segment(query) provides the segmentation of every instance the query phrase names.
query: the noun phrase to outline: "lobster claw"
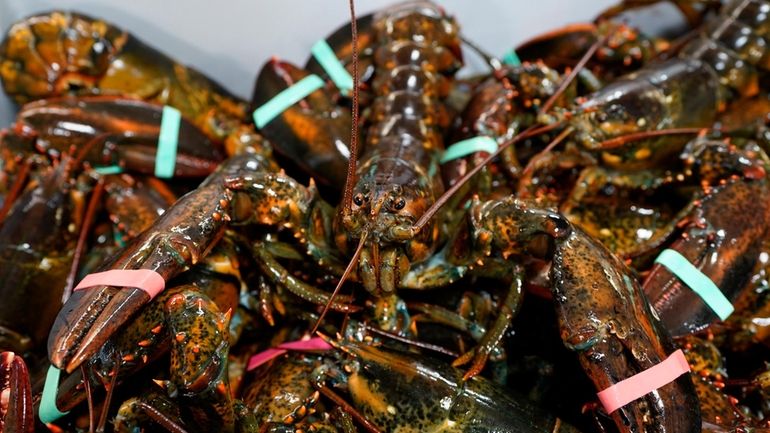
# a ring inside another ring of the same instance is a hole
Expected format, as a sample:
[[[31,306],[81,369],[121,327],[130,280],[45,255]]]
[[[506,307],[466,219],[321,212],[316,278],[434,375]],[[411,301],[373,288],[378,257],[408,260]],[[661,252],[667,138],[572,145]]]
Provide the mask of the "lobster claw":
[[[90,96],[78,98],[68,97],[47,99],[28,103],[21,107],[15,129],[22,134],[33,131],[36,149],[54,154],[66,152],[74,143],[87,150],[85,157],[93,165],[119,165],[131,171],[150,175],[154,174],[159,140],[165,108],[160,105],[129,98],[109,96]],[[224,158],[224,151],[222,143],[212,141],[189,120],[181,118],[179,122],[177,146],[173,172],[174,177],[203,177],[211,173]]]
[[[271,163],[257,155],[239,155],[226,161],[195,190],[181,198],[151,226],[102,267],[101,271],[120,269],[130,270],[147,269],[155,271],[167,282],[202,259],[224,233],[225,225],[229,219],[230,203],[224,180],[234,176],[244,176],[264,168]],[[59,312],[49,336],[48,351],[51,363],[56,367],[71,373],[80,365],[96,353],[102,345],[150,300],[150,296],[140,289],[128,287],[97,286],[83,290],[75,291]]]
[[[0,402],[0,431],[13,432],[26,432],[31,433],[35,430],[32,393],[29,374],[26,365],[21,357],[12,352],[1,352],[0,357]]]
[[[308,173],[319,183],[340,190],[344,186],[349,155],[348,146],[350,136],[351,114],[349,109],[338,106],[326,88],[320,88],[310,94],[299,103],[292,105],[275,118],[262,125],[257,125],[263,135],[275,144],[275,150]],[[252,102],[254,108],[259,108],[271,100],[278,94],[296,83],[311,76],[309,73],[288,63],[272,59],[262,68],[256,82]]]
[[[762,243],[768,232],[767,222],[770,217],[769,187],[766,179],[754,180],[739,179],[718,187],[702,199],[694,209],[684,235],[671,246],[714,283],[730,302],[734,302],[744,288],[759,257]],[[674,337],[692,333],[704,328],[719,318],[694,291],[690,289],[666,267],[656,263],[642,286],[664,325]]]

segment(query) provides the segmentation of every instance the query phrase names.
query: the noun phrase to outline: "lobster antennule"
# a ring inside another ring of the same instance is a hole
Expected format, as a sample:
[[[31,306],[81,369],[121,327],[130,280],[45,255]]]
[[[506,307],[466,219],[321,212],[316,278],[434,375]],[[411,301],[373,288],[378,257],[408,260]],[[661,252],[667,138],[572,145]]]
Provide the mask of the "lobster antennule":
[[[356,167],[358,151],[358,133],[359,111],[359,86],[357,36],[357,27],[354,0],[349,0],[351,20],[352,60],[353,76],[352,103],[352,119],[350,145],[350,155],[343,195],[343,217],[350,217],[352,210],[352,198],[356,172]]]
[[[332,294],[326,304],[321,314],[315,324],[311,333],[311,334],[315,334],[317,330],[329,309],[342,286],[347,279],[354,266],[355,266],[362,251],[368,236],[368,232],[364,232],[362,235],[358,245],[350,261],[340,279]]]

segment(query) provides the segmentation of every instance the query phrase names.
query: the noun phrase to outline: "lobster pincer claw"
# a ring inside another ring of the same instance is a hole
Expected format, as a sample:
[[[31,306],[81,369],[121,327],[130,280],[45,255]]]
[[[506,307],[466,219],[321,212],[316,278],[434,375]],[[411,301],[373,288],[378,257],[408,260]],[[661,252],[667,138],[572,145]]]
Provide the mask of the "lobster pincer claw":
[[[12,352],[1,352],[0,360],[0,431],[11,432],[23,432],[32,433],[35,429],[33,407],[33,402],[30,379],[26,365],[21,357]]]
[[[683,262],[676,275],[670,267],[677,264],[655,264],[643,285],[646,295],[665,326],[673,336],[680,336],[701,330],[731,311],[726,303],[735,301],[747,285],[752,269],[758,261],[762,248],[762,243],[767,237],[770,218],[770,185],[765,177],[758,180],[737,179],[711,189],[707,195],[699,200],[690,216],[683,236],[658,258],[659,263],[664,254],[678,253]],[[721,308],[709,304],[700,296],[683,282],[681,267],[690,269],[711,281],[702,281],[721,293],[711,292],[717,296],[722,297]]]
[[[229,159],[198,188],[181,198],[150,227],[102,267],[99,271],[116,270],[151,270],[167,281],[184,271],[204,257],[224,233],[226,223],[230,218],[230,198],[223,179],[235,176],[245,176],[270,166],[270,162],[257,154],[237,156]],[[137,288],[117,286],[97,286],[83,290],[75,291],[60,311],[49,336],[48,345],[49,358],[54,366],[71,373],[86,360],[93,356],[106,341],[144,306],[151,298],[148,293]]]
[[[275,150],[303,169],[320,184],[341,190],[345,182],[345,175],[349,156],[347,146],[350,136],[351,114],[349,109],[337,105],[333,93],[323,86],[312,92],[299,103],[288,108],[274,119],[257,124],[261,134],[275,144]],[[258,110],[282,92],[301,81],[316,79],[320,86],[321,79],[286,62],[273,59],[264,65],[259,74],[252,99],[253,108]]]
[[[546,255],[551,262],[550,278],[562,339],[566,347],[575,352],[582,367],[599,391],[603,391],[626,379],[663,363],[674,350],[671,338],[652,311],[637,281],[624,264],[603,245],[583,232],[558,213],[537,208],[514,198],[476,204],[471,211],[479,216],[475,222],[478,230],[486,230],[493,235],[495,247],[504,253],[526,250],[535,238],[544,235],[551,239],[552,246]],[[689,375],[678,375],[676,379],[611,411],[611,417],[621,432],[665,431],[700,432],[701,422],[698,398]]]

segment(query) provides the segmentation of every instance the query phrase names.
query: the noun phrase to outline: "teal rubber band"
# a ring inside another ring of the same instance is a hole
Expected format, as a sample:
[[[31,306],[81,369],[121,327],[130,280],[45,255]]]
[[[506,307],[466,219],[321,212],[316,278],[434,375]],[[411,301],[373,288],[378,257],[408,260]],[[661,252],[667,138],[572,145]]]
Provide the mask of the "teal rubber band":
[[[179,132],[181,120],[181,114],[179,110],[169,106],[164,106],[163,109],[159,136],[155,162],[155,176],[159,178],[172,178],[174,174],[178,143]]]
[[[705,303],[709,306],[719,318],[723,321],[734,311],[734,307],[714,283],[714,282],[693,265],[683,256],[679,252],[670,249],[666,249],[656,258],[655,262],[663,265],[667,268],[698,295],[702,298]]]
[[[60,370],[51,365],[47,373],[39,408],[39,419],[45,424],[50,423],[68,414],[70,412],[60,412],[56,406],[56,396],[58,389],[60,374]]]
[[[123,168],[118,165],[112,165],[110,166],[102,166],[94,167],[93,170],[97,173],[101,175],[110,175],[119,174],[123,173]]]
[[[309,75],[281,92],[274,97],[269,101],[254,111],[253,118],[257,128],[261,128],[278,116],[284,111],[316,90],[323,87],[324,83],[322,79],[316,75]]]
[[[503,56],[502,61],[504,64],[512,66],[520,66],[521,62],[515,50],[512,49],[509,51]]]
[[[319,40],[311,49],[312,54],[332,80],[340,91],[347,93],[352,90],[354,85],[353,78],[344,67],[337,57],[332,49],[325,40]]]
[[[457,142],[448,147],[440,159],[440,164],[444,164],[450,161],[481,151],[492,154],[497,150],[498,146],[496,142],[493,138],[486,136],[479,136]]]

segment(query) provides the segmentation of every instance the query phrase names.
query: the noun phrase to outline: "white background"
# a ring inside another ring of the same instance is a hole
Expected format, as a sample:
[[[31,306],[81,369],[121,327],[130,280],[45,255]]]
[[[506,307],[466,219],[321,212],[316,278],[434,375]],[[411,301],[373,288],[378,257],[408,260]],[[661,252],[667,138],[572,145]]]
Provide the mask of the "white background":
[[[141,39],[181,62],[195,67],[244,98],[250,98],[254,79],[262,64],[273,55],[303,65],[312,45],[349,20],[348,0],[286,0],[276,1],[254,0],[119,0],[0,0],[0,31],[4,34],[13,22],[31,14],[56,8],[73,10],[105,19],[135,34]],[[509,48],[533,36],[568,23],[591,20],[599,11],[617,2],[612,0],[541,0],[537,1],[511,0],[439,0],[440,4],[458,19],[464,35],[486,49],[491,54],[500,56]],[[357,0],[357,14],[364,14],[395,2],[390,0]],[[0,98],[0,128],[10,124],[14,108],[3,94]]]

